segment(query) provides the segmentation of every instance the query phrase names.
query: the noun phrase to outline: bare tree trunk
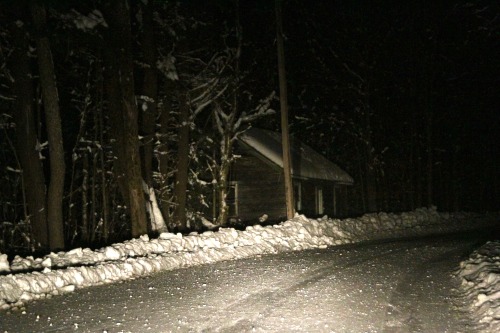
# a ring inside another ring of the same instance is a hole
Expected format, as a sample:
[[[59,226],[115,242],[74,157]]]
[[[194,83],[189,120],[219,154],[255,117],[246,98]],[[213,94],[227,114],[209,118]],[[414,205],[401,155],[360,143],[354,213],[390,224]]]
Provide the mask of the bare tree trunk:
[[[141,164],[139,150],[138,127],[138,113],[135,96],[134,85],[133,66],[131,50],[131,34],[129,6],[128,2],[115,0],[107,10],[107,20],[109,27],[109,38],[107,42],[111,44],[113,49],[118,60],[118,70],[112,71],[112,74],[119,77],[114,79],[113,89],[117,89],[116,85],[117,81],[120,89],[118,93],[120,97],[122,110],[121,114],[122,122],[121,134],[123,146],[123,159],[117,162],[122,164],[121,170],[124,170],[127,178],[125,184],[125,190],[128,200],[131,223],[131,233],[133,238],[147,233],[147,223],[145,201],[142,184]]]
[[[42,92],[49,146],[50,170],[50,181],[48,191],[47,205],[48,209],[49,243],[51,250],[61,249],[64,248],[63,215],[62,204],[64,192],[65,167],[61,120],[59,106],[58,93],[56,83],[54,66],[49,41],[46,30],[46,12],[44,6],[33,0],[31,8],[36,34],[36,38],[39,72]]]
[[[425,100],[424,111],[425,109],[425,140],[427,157],[426,164],[426,204],[429,208],[434,202],[433,183],[434,185],[434,158],[433,153],[434,149],[433,144],[434,112],[434,82],[436,74],[435,68],[435,58],[437,57],[438,39],[433,37],[432,42],[432,48],[423,58],[424,60],[423,69],[425,84],[424,96]]]
[[[107,183],[106,161],[103,147],[104,145],[104,127],[103,110],[103,106],[104,98],[103,100],[104,90],[103,81],[104,79],[103,74],[103,70],[102,66],[98,66],[99,81],[98,99],[97,120],[98,134],[99,142],[101,143],[101,147],[99,149],[99,154],[101,173],[101,192],[102,212],[103,226],[102,224],[103,233],[103,237],[104,243],[107,243],[109,235],[109,208],[108,204],[109,200],[108,194],[109,194]]]
[[[456,145],[453,153],[451,179],[452,201],[451,207],[453,211],[458,211],[460,206],[460,194],[461,190],[460,185],[461,178],[462,173],[460,169],[459,158],[460,146]]]
[[[126,143],[126,147],[127,155],[130,159],[128,170],[128,187],[130,203],[131,223],[131,227],[132,237],[138,237],[144,234],[147,234],[147,220],[144,194],[142,184],[141,166],[140,159],[138,139],[137,120],[137,110],[135,105],[125,102],[125,111],[128,115],[125,128],[127,138]]]
[[[96,238],[97,224],[97,206],[96,208],[97,202],[97,193],[96,195],[97,187],[97,172],[98,174],[97,165],[97,153],[91,152],[92,162],[92,173],[90,193],[91,193],[90,221],[91,228],[90,235],[91,243],[95,243],[94,242]]]
[[[416,197],[417,185],[415,184],[416,176],[415,177],[416,171],[415,164],[417,159],[416,148],[417,143],[416,136],[416,129],[415,118],[414,116],[410,125],[411,126],[410,135],[410,148],[409,146],[410,153],[407,167],[408,171],[409,185],[409,191],[408,202],[410,211],[416,208]]]
[[[103,233],[103,239],[106,244],[108,239],[110,230],[109,229],[109,209],[108,204],[109,200],[108,196],[107,179],[106,174],[107,174],[105,166],[105,157],[102,147],[99,154],[100,159],[101,175],[101,193],[102,211],[103,227],[102,225]],[[102,115],[100,116],[101,120],[100,123],[101,141],[102,143]]]
[[[20,164],[23,171],[22,174],[24,181],[28,210],[30,217],[34,243],[37,248],[45,249],[49,248],[47,221],[46,196],[46,189],[45,180],[42,163],[39,157],[39,153],[36,149],[37,143],[37,128],[35,122],[35,116],[33,108],[34,98],[34,92],[30,64],[30,60],[28,54],[29,47],[24,28],[19,22],[11,24],[11,29],[14,43],[14,47],[9,68],[11,68],[14,81],[13,87],[13,91],[16,98],[13,104],[13,111],[14,121],[16,125],[16,149]]]
[[[228,212],[229,208],[226,201],[229,185],[229,174],[231,162],[232,142],[231,137],[232,137],[231,133],[225,133],[223,139],[223,145],[221,153],[221,164],[219,170],[218,199],[219,210],[216,224],[222,226],[227,225]]]
[[[218,215],[216,225],[224,226],[228,224],[229,207],[227,204],[227,198],[229,187],[229,174],[232,161],[233,147],[233,138],[236,132],[235,123],[238,118],[240,112],[239,108],[240,72],[240,61],[242,49],[242,28],[240,22],[240,17],[239,0],[235,0],[235,20],[237,44],[234,60],[234,70],[231,112],[224,129],[220,129],[222,136],[221,159],[220,163],[217,188],[218,196]]]
[[[423,177],[422,154],[421,149],[422,148],[418,147],[419,144],[417,143],[417,162],[416,160],[417,165],[416,169],[417,169],[416,177],[415,182],[416,180],[416,206],[418,207],[422,207],[423,203]]]
[[[143,153],[143,171],[144,179],[149,186],[152,186],[152,171],[153,154],[155,135],[155,121],[157,113],[158,83],[156,64],[157,57],[156,53],[156,49],[154,34],[154,24],[153,17],[152,2],[145,4],[141,3],[141,7],[143,12],[143,18],[142,49],[146,66],[144,70],[143,93],[147,99],[143,101],[144,105],[142,116],[142,130],[144,138]]]
[[[81,223],[82,227],[81,232],[81,239],[85,242],[89,242],[90,239],[89,234],[89,229],[88,206],[89,206],[88,199],[88,194],[89,180],[88,182],[89,168],[88,153],[86,150],[83,154],[83,171],[82,169],[83,176],[81,190],[82,191],[81,196],[81,200],[82,208],[81,206],[82,214],[81,219],[82,219]]]
[[[361,208],[364,213],[367,209],[367,205],[366,192],[365,187],[366,189],[366,183],[364,175],[365,173],[363,169],[364,161],[363,156],[360,150],[359,145],[356,144],[357,159],[358,173],[359,180],[358,181],[361,200]]]
[[[110,129],[111,142],[114,155],[114,176],[117,182],[121,194],[125,203],[128,203],[129,198],[127,189],[126,164],[121,161],[126,159],[124,148],[125,144],[123,133],[123,123],[121,98],[119,76],[119,70],[114,57],[114,49],[109,43],[104,46],[103,54],[105,66],[104,77],[104,87],[106,94],[108,116],[111,124]]]
[[[428,110],[426,117],[426,153],[427,151],[426,172],[426,203],[429,208],[433,203],[433,150],[432,143],[433,145],[432,134],[432,125],[433,127],[432,111]],[[428,107],[430,108],[430,104]]]
[[[180,125],[178,135],[179,136],[178,143],[178,153],[177,168],[174,193],[175,199],[174,220],[173,222],[177,228],[181,230],[186,229],[187,225],[186,211],[188,175],[189,161],[189,132],[190,128],[189,121],[189,117],[190,105],[189,107],[187,92],[181,91],[179,94],[179,100],[180,116],[179,123]]]
[[[364,134],[363,137],[365,145],[365,170],[366,188],[367,208],[368,212],[373,212],[377,211],[377,176],[375,167],[374,162],[375,161],[374,154],[374,148],[372,144],[371,121],[370,111],[367,107],[364,112],[364,126],[363,130]]]
[[[370,148],[366,147],[367,150],[365,158],[366,158],[365,163],[365,171],[366,187],[367,209],[368,212],[373,212],[377,211],[377,200],[376,177],[376,173],[372,164],[373,158],[372,160],[372,155],[370,152]]]
[[[161,194],[160,198],[162,214],[165,220],[166,225],[169,225],[171,193],[168,192],[169,174],[170,170],[169,169],[168,146],[168,127],[170,119],[171,103],[171,87],[169,86],[166,99],[162,105],[160,117],[160,142],[161,144],[158,150],[158,155],[159,169],[162,181],[160,186],[161,190]]]

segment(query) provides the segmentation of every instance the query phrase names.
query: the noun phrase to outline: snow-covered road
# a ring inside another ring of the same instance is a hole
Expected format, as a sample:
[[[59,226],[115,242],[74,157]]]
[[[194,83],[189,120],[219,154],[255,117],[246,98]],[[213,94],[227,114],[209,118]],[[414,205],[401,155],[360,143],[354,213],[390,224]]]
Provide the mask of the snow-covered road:
[[[460,263],[482,239],[480,234],[469,234],[466,239],[463,234],[402,241],[343,246],[259,256],[235,261],[227,261],[163,272],[138,280],[77,290],[73,293],[35,302],[27,306],[26,310],[1,315],[0,332],[351,332],[474,332],[473,322],[465,308],[464,301],[455,290],[461,281],[454,274]]]

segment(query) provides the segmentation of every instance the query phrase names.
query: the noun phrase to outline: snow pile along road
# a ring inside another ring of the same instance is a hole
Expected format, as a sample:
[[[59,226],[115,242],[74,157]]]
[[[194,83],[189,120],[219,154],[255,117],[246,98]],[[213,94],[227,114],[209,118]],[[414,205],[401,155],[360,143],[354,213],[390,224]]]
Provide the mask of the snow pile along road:
[[[483,325],[482,330],[485,332],[500,332],[500,241],[489,242],[474,252],[467,260],[462,262],[459,274],[462,279],[462,288],[471,302],[471,306],[476,318]]]
[[[245,231],[238,231],[232,228],[222,228],[217,232],[208,231],[201,234],[195,233],[185,236],[180,234],[164,233],[156,239],[150,239],[147,235],[122,243],[115,244],[95,251],[79,248],[66,252],[53,253],[41,258],[25,257],[17,257],[9,264],[5,255],[0,255],[0,303],[0,309],[19,307],[29,301],[73,291],[77,288],[85,287],[135,278],[163,270],[168,270],[224,260],[238,259],[261,254],[317,248],[377,239],[419,236],[423,235],[475,229],[492,224],[499,219],[497,215],[488,216],[468,213],[438,213],[435,208],[423,208],[411,212],[399,214],[378,213],[342,220],[325,217],[317,219],[309,219],[301,215],[278,225],[263,227],[259,225],[247,227]]]

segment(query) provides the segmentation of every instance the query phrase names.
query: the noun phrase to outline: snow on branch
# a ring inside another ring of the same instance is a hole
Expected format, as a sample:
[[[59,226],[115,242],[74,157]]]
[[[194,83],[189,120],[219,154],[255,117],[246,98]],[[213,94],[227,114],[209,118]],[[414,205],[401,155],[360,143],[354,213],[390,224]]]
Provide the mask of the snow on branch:
[[[330,47],[328,48],[330,52],[337,60],[341,61],[343,66],[347,71],[349,73],[353,76],[357,78],[360,82],[365,83],[365,80],[356,72],[345,62],[343,62],[335,51]]]
[[[240,116],[241,122],[246,123],[253,121],[261,117],[274,114],[275,110],[271,109],[270,106],[271,102],[275,99],[276,95],[274,91],[271,94],[264,99],[260,101],[260,104],[249,114],[245,114],[247,113],[243,112],[241,118]]]
[[[216,54],[210,60],[203,70],[198,75],[192,79],[192,83],[197,84],[191,91],[200,93],[195,98],[191,99],[191,103],[196,107],[193,112],[193,116],[197,115],[209,105],[212,104],[222,96],[227,90],[230,85],[227,78],[224,77],[223,73],[228,66],[229,61],[227,57]]]
[[[175,64],[176,60],[176,58],[171,54],[173,53],[170,53],[165,56],[160,57],[162,59],[157,61],[156,65],[158,70],[165,75],[165,77],[171,80],[171,81],[175,81],[179,80],[179,78]]]
[[[69,14],[60,15],[62,18],[68,20],[72,20],[77,29],[81,30],[85,32],[93,31],[96,27],[101,26],[107,28],[108,26],[100,10],[95,9],[87,15],[82,14],[73,8]]]

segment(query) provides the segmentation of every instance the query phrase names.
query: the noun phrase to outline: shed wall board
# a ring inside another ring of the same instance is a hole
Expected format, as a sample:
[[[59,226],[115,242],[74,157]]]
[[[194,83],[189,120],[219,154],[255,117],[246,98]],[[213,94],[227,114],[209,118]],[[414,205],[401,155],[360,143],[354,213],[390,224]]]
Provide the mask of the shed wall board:
[[[243,221],[257,221],[263,214],[267,214],[270,219],[278,219],[286,215],[286,211],[284,193],[284,186],[282,172],[278,168],[274,168],[268,164],[264,163],[256,157],[252,156],[244,156],[237,159],[233,166],[231,180],[238,182],[239,219]]]

